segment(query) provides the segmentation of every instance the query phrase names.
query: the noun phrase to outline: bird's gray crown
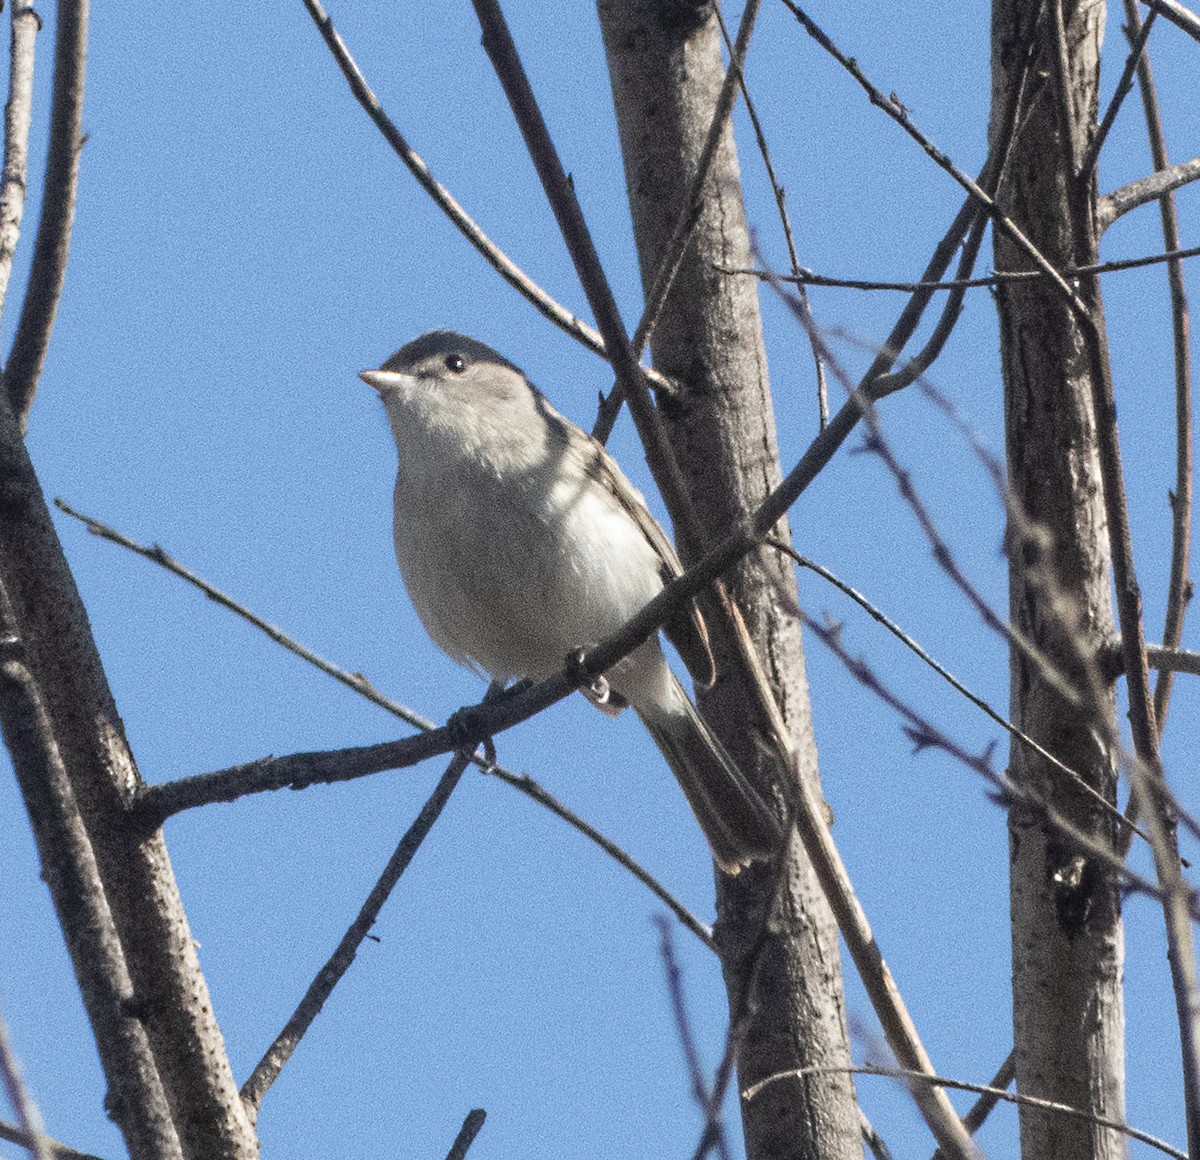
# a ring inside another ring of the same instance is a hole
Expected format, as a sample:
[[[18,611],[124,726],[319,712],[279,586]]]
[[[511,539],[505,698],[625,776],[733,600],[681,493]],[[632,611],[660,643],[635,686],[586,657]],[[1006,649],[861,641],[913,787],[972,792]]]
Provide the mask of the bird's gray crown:
[[[380,369],[395,371],[407,371],[429,358],[441,355],[458,354],[470,362],[487,362],[507,367],[522,375],[521,370],[491,347],[471,337],[447,330],[435,330],[424,334],[406,344],[389,357]]]

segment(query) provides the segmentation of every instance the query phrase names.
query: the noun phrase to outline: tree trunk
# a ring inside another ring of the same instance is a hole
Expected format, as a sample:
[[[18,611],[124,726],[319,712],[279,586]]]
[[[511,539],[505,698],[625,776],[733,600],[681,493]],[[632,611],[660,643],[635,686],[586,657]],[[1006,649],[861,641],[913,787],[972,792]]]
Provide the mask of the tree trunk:
[[[713,267],[750,265],[749,241],[732,133],[727,129],[707,184],[704,208],[652,342],[654,365],[681,385],[679,395],[659,404],[703,530],[714,540],[758,505],[780,476],[756,288],[751,280],[722,275]],[[665,247],[685,205],[724,75],[718,28],[711,5],[677,0],[600,0],[598,7],[606,46],[644,288],[649,292]],[[813,874],[793,834],[782,905],[759,965],[756,1011],[740,1054],[739,1071],[742,1088],[770,1074],[809,1067],[844,1068],[850,1064],[836,928]],[[861,1158],[860,1120],[850,1076],[836,1071],[773,1084],[742,1110],[749,1158]],[[799,626],[781,607],[780,593],[796,597],[790,564],[765,550],[744,562],[728,579],[799,754],[800,775],[816,781],[817,768]],[[732,1008],[738,1001],[762,927],[773,879],[767,868],[757,864],[735,878],[718,875],[718,942]],[[765,763],[758,739],[772,730],[737,675],[742,666],[717,634],[718,682],[702,699],[703,710],[743,769],[762,784],[780,776]]]
[[[258,1155],[257,1141],[236,1087],[161,832],[139,832],[129,824],[125,809],[141,782],[100,663],[88,621],[10,406],[0,397],[0,676],[0,717],[30,814],[46,880],[61,922],[109,1084],[108,1106],[135,1159],[180,1155],[215,1160],[248,1160]]]
[[[1097,452],[1091,373],[1078,320],[1046,279],[1003,284],[997,293],[1006,402],[1007,450],[1012,493],[1038,533],[1025,535],[1013,520],[1009,543],[1011,620],[1077,688],[1088,688],[1090,657],[1114,635],[1109,572],[1109,543]],[[1009,818],[1015,1055],[1018,1090],[1120,1120],[1124,1113],[1123,941],[1118,886],[1109,872],[1080,854],[1025,810],[1013,808]],[[1037,43],[1015,124],[1019,126],[997,202],[1054,266],[1063,270],[1096,262],[1094,181],[1077,180],[1078,165],[1095,130],[1103,3],[1092,0],[1043,5],[1040,0],[995,0],[993,11],[993,133],[1002,122],[1032,40]],[[1093,728],[1097,711],[1114,721],[1112,688],[1104,688],[1098,711],[1073,706],[1051,686],[1039,665],[1014,650],[1011,683],[1011,719],[1110,801],[1116,802],[1115,756]],[[1125,1156],[1121,1135],[1085,1121],[1021,1107],[1022,1156],[1060,1160]],[[1111,818],[1059,771],[1014,741],[1009,770],[1082,830],[1110,843],[1116,834]],[[998,235],[994,257],[998,271],[1032,268],[1018,248]]]

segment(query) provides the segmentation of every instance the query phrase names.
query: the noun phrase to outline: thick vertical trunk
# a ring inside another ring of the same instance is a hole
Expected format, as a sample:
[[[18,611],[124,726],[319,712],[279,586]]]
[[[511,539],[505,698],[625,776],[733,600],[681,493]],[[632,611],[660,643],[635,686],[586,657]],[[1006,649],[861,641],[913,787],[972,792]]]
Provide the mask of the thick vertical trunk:
[[[1084,689],[1086,656],[1114,635],[1109,578],[1109,545],[1098,460],[1089,363],[1078,320],[1047,280],[1004,284],[998,292],[1010,480],[1015,499],[1044,536],[1023,538],[1014,530],[1010,544],[1010,613],[1013,622],[1075,686]],[[1060,839],[1024,810],[1011,810],[1010,838],[1014,1027],[1018,1090],[1121,1120],[1124,1107],[1123,943],[1118,887],[1110,874]],[[993,11],[993,126],[1000,124],[1032,37],[1037,46],[998,203],[1059,270],[1095,263],[1094,183],[1076,180],[1077,164],[1095,128],[1099,54],[1105,7],[1096,0],[1043,4],[1038,0],[995,0]],[[1094,730],[1094,713],[1069,704],[1027,657],[1013,654],[1011,691],[1013,720],[1110,801],[1115,801],[1115,756]],[[1089,1122],[1021,1108],[1023,1156],[1064,1160],[1125,1155],[1122,1138]],[[1044,761],[1014,742],[1010,771],[1085,831],[1111,841],[1114,825],[1087,795]],[[1015,246],[1001,238],[996,243],[997,270],[1030,268]],[[1099,710],[1112,721],[1115,705],[1109,689]]]
[[[7,739],[23,738],[12,750],[43,863],[110,1084],[114,1115],[135,1158],[176,1155],[234,1160],[258,1156],[257,1140],[236,1087],[161,833],[138,833],[123,812],[139,780],[97,653],[88,622],[11,410],[0,401],[0,618],[9,624],[18,667],[7,671],[0,705]]]
[[[749,241],[732,134],[727,131],[709,179],[703,212],[652,342],[655,366],[680,383],[680,395],[662,404],[662,412],[702,527],[714,539],[757,505],[780,476],[756,289],[750,280],[725,277],[715,269],[749,264]],[[644,287],[650,290],[662,252],[682,212],[724,74],[719,36],[711,5],[673,0],[600,0],[599,9],[608,57]],[[847,1067],[849,1060],[836,929],[811,870],[794,840],[779,924],[769,937],[759,970],[757,1011],[738,1060],[742,1087],[775,1072],[811,1067]],[[790,1157],[861,1158],[860,1121],[849,1076],[832,1072],[774,1084],[742,1110],[750,1160]],[[801,776],[816,779],[817,769],[799,627],[780,607],[779,593],[795,593],[789,564],[767,553],[747,560],[729,579],[800,756]],[[770,874],[758,864],[736,878],[718,877],[718,938],[731,1004],[742,989],[768,901]],[[736,659],[718,654],[719,682],[703,699],[704,711],[743,768],[768,778],[757,738],[771,733],[738,680]]]

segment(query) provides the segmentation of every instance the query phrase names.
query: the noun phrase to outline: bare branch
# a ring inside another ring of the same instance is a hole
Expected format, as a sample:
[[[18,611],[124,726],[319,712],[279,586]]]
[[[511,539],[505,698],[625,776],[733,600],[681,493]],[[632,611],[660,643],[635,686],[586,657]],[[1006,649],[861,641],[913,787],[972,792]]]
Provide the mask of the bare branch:
[[[699,222],[704,203],[705,187],[724,134],[743,74],[744,61],[762,0],[748,0],[743,10],[736,39],[730,50],[730,61],[715,103],[712,117],[684,205],[671,236],[663,248],[652,287],[646,297],[645,309],[630,344],[634,354],[639,356],[649,342],[667,300],[693,233]],[[618,385],[603,403],[593,430],[593,435],[604,443],[615,421],[625,389],[618,376]],[[634,399],[630,407],[643,405]]]
[[[49,1155],[55,1160],[103,1160],[93,1155],[80,1151],[53,1140],[47,1140],[50,1151]],[[31,1150],[33,1146],[33,1140],[26,1131],[0,1120],[0,1139]]]
[[[907,721],[905,732],[918,750],[939,749],[977,773],[996,789],[998,803],[1008,808],[1015,804],[1023,806],[1082,852],[1100,861],[1134,890],[1164,903],[1171,897],[1170,888],[1147,879],[1130,869],[1123,858],[1114,853],[1110,846],[1082,831],[1025,786],[990,765],[990,750],[981,755],[971,754],[883,684],[865,660],[851,656],[841,643],[841,626],[832,622],[822,623],[798,608],[793,611],[860,684],[871,691]],[[1186,904],[1191,915],[1200,921],[1200,908],[1194,891],[1188,890]]]
[[[482,1109],[473,1109],[468,1113],[460,1130],[446,1156],[446,1160],[464,1160],[468,1150],[484,1124],[486,1117],[486,1112]]]
[[[494,764],[484,772],[495,777],[523,793],[539,804],[550,810],[587,837],[642,883],[668,907],[684,927],[690,931],[709,949],[715,951],[716,947],[711,927],[702,921],[623,849],[560,801],[527,774],[515,774]]]
[[[711,1104],[711,1093],[704,1075],[686,1007],[682,983],[682,974],[674,948],[670,923],[661,917],[658,921],[660,932],[660,955],[663,961],[675,1024],[692,1088],[693,1098],[707,1114]],[[712,1129],[712,1145],[724,1160],[731,1160],[723,1124],[718,1118]]]
[[[51,890],[107,1076],[123,1109],[120,1125],[135,1154],[162,1156],[166,1160],[182,1160],[183,1155],[144,1025],[135,1013],[134,990],[118,933],[110,913],[95,856],[53,734],[39,690],[25,663],[10,620],[5,594],[0,589],[0,725],[34,829],[44,876]]]
[[[787,206],[785,190],[778,178],[771,157],[765,133],[744,75],[744,68],[738,68],[737,78],[746,111],[751,123],[767,177],[772,189],[788,255],[791,272],[796,275],[800,270],[799,261]],[[812,347],[817,391],[819,427],[825,427],[829,417],[828,395],[825,370],[816,347]],[[723,39],[732,59],[737,59],[734,41],[730,35],[719,4],[713,10],[717,18]],[[802,292],[802,301],[808,306],[807,295]]]
[[[196,587],[216,603],[241,617],[264,633],[273,641],[380,707],[419,729],[427,732],[437,727],[434,722],[382,693],[360,673],[352,673],[332,663],[268,622],[169,555],[161,547],[140,545],[110,526],[77,511],[61,499],[55,499],[56,506],[65,513],[81,521],[92,534],[125,548],[162,567]],[[471,761],[484,771],[516,789],[557,815],[595,843],[637,878],[662,900],[686,927],[711,949],[715,949],[710,928],[627,853],[552,795],[527,774],[517,774],[493,764],[477,754],[472,754]]]
[[[392,891],[436,821],[457,785],[468,763],[467,755],[459,752],[454,758],[412,824],[403,836],[355,919],[305,993],[292,1016],[258,1063],[241,1089],[242,1099],[256,1118],[264,1097],[330,995],[350,966]]]
[[[26,423],[46,355],[65,276],[74,214],[82,136],[82,118],[87,40],[88,0],[63,0],[57,5],[54,75],[47,163],[42,191],[41,213],[34,247],[33,262],[10,355],[3,371],[10,405],[23,430]]]
[[[1044,278],[1045,274],[1037,270],[997,272],[986,276],[938,281],[898,282],[830,277],[804,269],[789,275],[782,274],[763,268],[737,268],[717,267],[722,273],[755,277],[763,281],[775,281],[802,286],[809,285],[870,291],[894,291],[908,293],[951,291],[959,289],[994,287],[1002,284]],[[1119,259],[1061,270],[1063,276],[1072,280],[1082,275],[1126,271],[1200,256],[1200,246],[1185,248],[1172,248],[1162,253],[1127,259]]]
[[[1160,1151],[1176,1160],[1188,1160],[1188,1155],[1146,1132],[1131,1127],[1123,1122],[1099,1116],[1089,1111],[1033,1096],[1010,1092],[998,1087],[974,1084],[941,1076],[928,1076],[902,1068],[885,1068],[872,1066],[849,1069],[852,1075],[872,1075],[990,1095],[996,1100],[1038,1108],[1055,1113],[1085,1120],[1098,1126],[1112,1129]],[[753,1085],[742,1094],[746,1100],[756,1098],[766,1087],[779,1080],[805,1074],[815,1074],[829,1069],[821,1067],[813,1067],[771,1076]]]
[[[1169,21],[1200,42],[1200,17],[1176,0],[1140,0],[1146,6],[1159,12]]]
[[[549,133],[497,0],[472,0],[483,32],[483,43],[507,97],[603,337],[607,356],[630,408],[650,468],[674,522],[677,536],[692,548],[704,542],[677,461],[663,429],[662,419],[649,397],[635,351],[631,345],[618,308],[574,192]],[[759,0],[752,0],[751,7],[756,8]]]
[[[1164,196],[1200,178],[1200,155],[1185,162],[1181,162],[1129,183],[1098,199],[1097,213],[1100,232],[1104,232],[1121,216],[1149,202],[1159,200]]]
[[[1085,183],[1091,180],[1101,151],[1123,101],[1132,89],[1134,76],[1144,58],[1146,44],[1157,15],[1156,9],[1131,38],[1130,50],[1117,86],[1080,167],[1078,181]],[[1133,19],[1137,19],[1135,0],[1128,0],[1127,14],[1132,3]]]
[[[597,331],[555,300],[526,274],[492,241],[446,188],[432,174],[423,159],[416,153],[384,110],[319,0],[302,0],[357,101],[419,184],[466,239],[497,272],[507,282],[545,317],[602,358],[607,358],[603,339]],[[659,389],[670,389],[670,382],[645,368],[643,372]]]
[[[271,623],[262,618],[172,557],[159,545],[146,546],[136,542],[110,526],[77,510],[61,498],[55,498],[54,503],[59,510],[83,523],[91,534],[120,546],[160,566],[194,586],[215,603],[233,612],[264,633],[273,641],[370,701],[415,727],[425,730],[433,728],[435,724],[413,710],[381,693],[361,674],[350,672],[321,657]]]
[[[841,580],[832,572],[779,541],[769,538],[765,543],[788,556],[799,566],[812,571],[836,587],[866,611],[869,615],[890,632],[957,691],[1013,736],[1066,776],[1105,813],[1123,826],[1128,820],[1073,769],[1058,759],[1035,740],[999,713],[964,685],[917,642],[861,593]],[[1138,835],[1149,842],[1148,836],[1138,829]],[[1199,664],[1200,654],[1194,654]]]
[[[1169,649],[1178,647],[1182,639],[1183,623],[1193,587],[1188,576],[1193,505],[1192,371],[1189,310],[1182,262],[1172,259],[1167,270],[1170,291],[1175,368],[1176,478],[1172,502],[1172,557],[1162,644]],[[1153,162],[1156,170],[1167,170],[1169,161],[1155,84],[1148,55],[1143,52],[1138,63],[1138,79]],[[1168,194],[1159,199],[1164,244],[1169,251],[1181,245],[1175,196]],[[1165,726],[1173,681],[1169,671],[1161,671],[1154,688],[1155,721],[1161,738]],[[1136,0],[1124,0],[1129,35],[1135,35],[1140,20]]]
[[[11,15],[9,93],[5,108],[3,169],[0,175],[0,313],[2,313],[20,231],[27,191],[28,143],[31,121],[35,39],[42,26],[40,18],[30,5],[14,0]]]
[[[988,1087],[990,1090],[983,1092],[964,1118],[964,1122],[973,1134],[977,1133],[1000,1100],[995,1091],[1006,1091],[1015,1078],[1015,1054],[1010,1052],[997,1071]]]
[[[4,1021],[0,1017],[0,1080],[7,1094],[9,1103],[15,1111],[18,1119],[18,1132],[23,1138],[19,1141],[36,1160],[51,1160],[56,1149],[44,1132],[39,1111],[23,1080],[18,1063],[10,1045]]]
[[[1085,279],[1083,296],[1070,286],[1044,255],[998,207],[993,197],[962,171],[919,130],[898,98],[884,96],[869,80],[853,58],[846,56],[792,0],[783,0],[808,33],[847,70],[881,109],[921,146],[928,156],[985,207],[995,226],[1044,273],[1080,324],[1097,424],[1097,447],[1105,511],[1108,521],[1118,617],[1125,652],[1130,722],[1137,761],[1130,765],[1135,793],[1147,793],[1151,804],[1149,827],[1157,872],[1164,889],[1163,904],[1170,967],[1182,1043],[1185,1101],[1188,1110],[1189,1145],[1200,1151],[1200,988],[1197,984],[1194,939],[1188,917],[1192,904],[1191,893],[1182,879],[1172,826],[1160,788],[1164,785],[1145,654],[1141,596],[1134,565],[1132,543],[1116,419],[1115,397],[1104,324],[1095,278]],[[1167,14],[1175,0],[1151,0]],[[1091,227],[1090,219],[1077,224],[1085,231]]]

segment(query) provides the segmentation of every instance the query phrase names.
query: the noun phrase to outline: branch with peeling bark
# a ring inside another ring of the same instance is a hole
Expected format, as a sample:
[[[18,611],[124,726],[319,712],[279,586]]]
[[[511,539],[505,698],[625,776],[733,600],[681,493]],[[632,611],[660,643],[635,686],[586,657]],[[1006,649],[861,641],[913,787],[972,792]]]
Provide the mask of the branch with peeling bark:
[[[1100,231],[1104,232],[1121,216],[1147,203],[1161,200],[1164,196],[1200,179],[1200,156],[1180,162],[1129,183],[1098,199],[1098,222]]]

